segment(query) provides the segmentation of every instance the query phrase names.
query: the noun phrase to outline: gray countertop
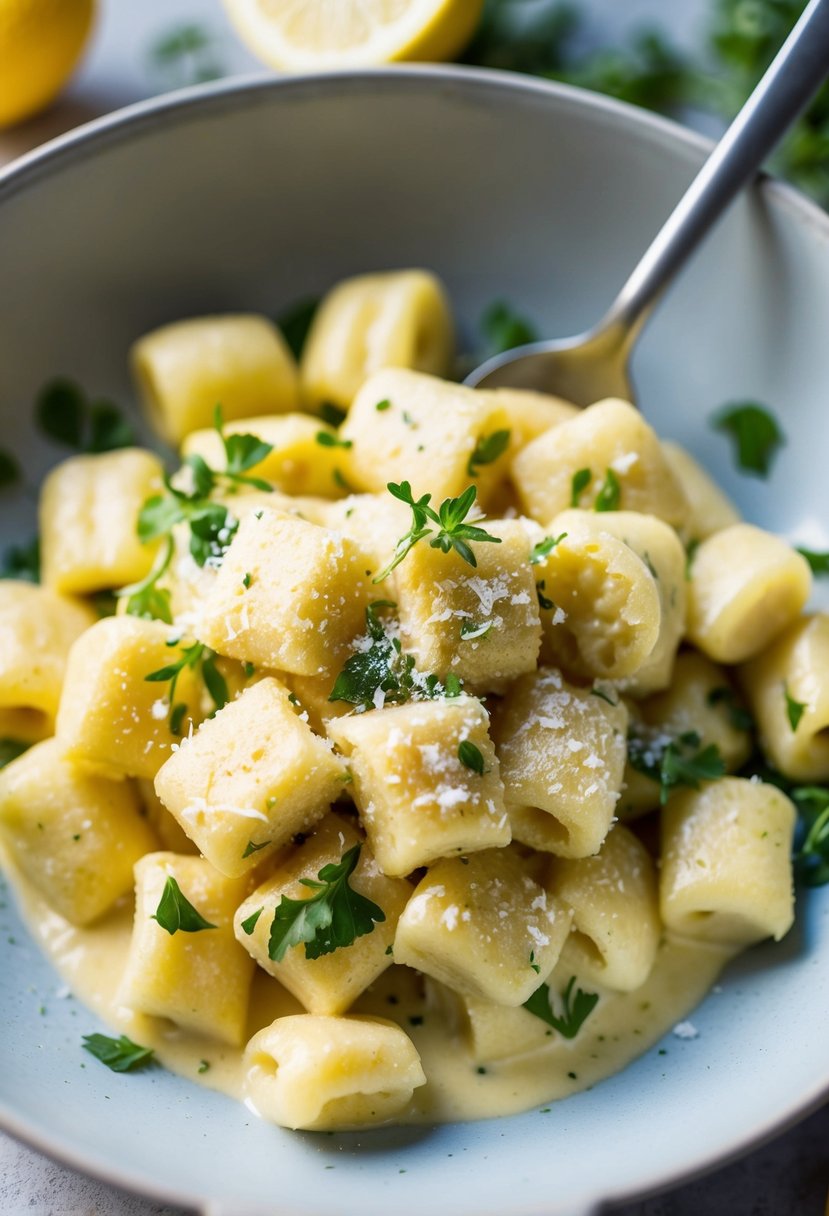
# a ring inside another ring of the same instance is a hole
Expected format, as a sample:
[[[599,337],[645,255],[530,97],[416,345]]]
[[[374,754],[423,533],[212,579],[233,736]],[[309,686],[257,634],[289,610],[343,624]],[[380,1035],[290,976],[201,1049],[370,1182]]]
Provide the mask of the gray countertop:
[[[218,0],[104,0],[98,26],[84,63],[61,102],[47,114],[13,131],[0,132],[0,164],[82,121],[161,91],[172,84],[153,64],[152,46],[164,33],[185,22],[195,21],[215,35],[215,57],[226,75],[264,71],[236,41]],[[829,1107],[825,1107],[780,1138],[710,1176],[653,1199],[611,1209],[618,1216],[824,1216],[829,1179]],[[54,1162],[0,1133],[0,1214],[10,1216],[179,1216],[179,1210],[132,1197]],[[676,40],[690,44],[697,38],[707,0],[582,0],[591,13],[596,35],[609,41],[639,22],[656,19],[669,26]]]

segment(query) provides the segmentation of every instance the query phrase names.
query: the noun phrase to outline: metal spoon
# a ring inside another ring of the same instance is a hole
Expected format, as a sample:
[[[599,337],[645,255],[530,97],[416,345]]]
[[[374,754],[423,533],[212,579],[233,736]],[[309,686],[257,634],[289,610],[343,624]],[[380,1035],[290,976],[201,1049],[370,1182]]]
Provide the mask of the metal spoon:
[[[627,365],[633,347],[658,298],[738,192],[755,177],[765,159],[829,74],[829,0],[811,0],[779,53],[674,210],[597,326],[575,337],[532,343],[491,358],[466,377],[466,385],[479,388],[516,387],[549,392],[583,407],[610,395],[634,401]]]

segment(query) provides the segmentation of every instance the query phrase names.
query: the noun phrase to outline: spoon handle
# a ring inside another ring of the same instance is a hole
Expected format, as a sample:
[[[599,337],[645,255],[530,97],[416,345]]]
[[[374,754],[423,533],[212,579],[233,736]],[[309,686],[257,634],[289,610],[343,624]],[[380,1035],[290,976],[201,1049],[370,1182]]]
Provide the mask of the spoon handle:
[[[717,219],[743,187],[754,177],[771,151],[806,105],[829,73],[829,0],[811,0],[779,53],[633,271],[595,333],[611,333],[620,347],[631,346],[657,299]]]

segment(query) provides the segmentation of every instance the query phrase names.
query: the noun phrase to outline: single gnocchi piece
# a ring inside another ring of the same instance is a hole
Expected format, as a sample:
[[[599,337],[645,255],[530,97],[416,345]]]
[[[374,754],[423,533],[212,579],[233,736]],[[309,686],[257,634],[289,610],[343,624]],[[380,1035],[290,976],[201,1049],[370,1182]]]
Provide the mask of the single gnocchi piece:
[[[328,865],[338,865],[345,853],[362,841],[352,824],[334,813],[322,821],[312,835],[276,866],[275,871],[242,902],[235,916],[236,938],[263,969],[276,978],[313,1014],[332,1015],[344,1013],[360,994],[392,964],[391,950],[398,919],[412,891],[411,885],[402,878],[390,878],[381,873],[367,845],[363,841],[359,861],[348,881],[351,888],[380,907],[386,919],[376,922],[371,932],[356,938],[352,944],[316,958],[307,958],[304,944],[289,948],[280,962],[270,957],[269,942],[275,912],[283,897],[293,900],[307,899],[314,894],[300,880],[317,881],[319,871]]]
[[[543,634],[542,660],[563,669],[570,676],[588,680],[596,679],[615,680],[632,677],[648,662],[659,642],[662,619],[661,600],[656,580],[640,557],[622,541],[607,531],[598,532],[573,514],[568,532],[534,567]]]
[[[556,669],[543,668],[516,681],[502,702],[496,720],[494,734],[514,837],[534,849],[567,857],[586,857],[598,851],[611,826],[619,798],[626,757],[627,708],[615,694],[569,685]]]
[[[513,520],[487,523],[486,530],[500,543],[472,542],[470,546],[478,564],[473,568],[452,549],[448,554],[422,543],[415,546],[395,571],[401,638],[405,651],[414,655],[419,669],[444,678],[453,673],[472,692],[499,692],[515,678],[535,669],[541,641],[541,628],[533,569],[529,559],[531,545],[524,527]]]
[[[663,453],[674,476],[681,486],[689,503],[689,516],[685,526],[686,534],[694,540],[703,541],[716,532],[741,522],[741,517],[736,507],[707,473],[683,447],[671,441],[662,440]]]
[[[233,913],[246,893],[246,881],[223,877],[203,858],[159,852],[146,855],[135,866],[136,902],[134,930],[118,995],[119,1002],[141,1013],[167,1019],[185,1029],[237,1046],[243,1042],[254,962],[235,940],[232,924]],[[183,896],[210,927],[191,932],[180,928],[171,934],[156,918],[168,879],[174,880]]]
[[[402,876],[441,857],[503,846],[510,842],[510,829],[496,754],[488,733],[489,717],[477,699],[466,696],[412,703],[330,721],[328,734],[347,757],[353,776],[353,792],[374,856],[385,875]]]
[[[52,719],[40,711],[24,708],[16,708],[6,709],[0,708],[0,741],[12,741],[18,744],[27,745],[52,737],[54,725]]]
[[[473,1058],[478,1065],[490,1064],[541,1049],[549,1042],[555,1033],[544,1021],[521,1006],[509,1006],[473,997],[461,997],[463,1011],[461,1021]]]
[[[688,637],[695,646],[717,662],[736,664],[754,658],[796,620],[811,594],[812,581],[808,561],[777,536],[749,524],[738,524],[717,532],[701,543],[693,556],[688,601]]]
[[[27,739],[32,732],[51,733],[58,708],[70,650],[75,641],[96,621],[96,614],[88,606],[46,588],[14,580],[0,580],[0,711],[26,715],[19,721],[22,727],[29,723],[28,733],[22,735],[11,729],[2,731],[5,736]]]
[[[134,863],[158,845],[155,835],[140,813],[140,803],[132,785],[89,774],[62,759],[57,741],[52,739],[37,744],[0,771],[0,831],[18,868],[54,911],[75,925],[85,925],[99,918],[121,897],[132,890]]]
[[[561,423],[574,417],[581,412],[579,408],[560,398],[549,394],[528,390],[508,388],[480,390],[492,398],[495,404],[503,409],[510,432],[509,457],[513,458],[532,441]]]
[[[535,880],[531,864],[514,849],[495,849],[473,854],[467,858],[442,859],[431,867],[418,885],[399,920],[394,945],[394,961],[413,967],[464,995],[516,1007],[526,1002],[555,966],[570,929],[571,914],[550,888]]]
[[[155,792],[153,782],[147,779],[138,779],[136,785],[146,819],[156,835],[162,849],[166,851],[183,855],[198,854],[199,850],[174,817],[165,807]]]
[[[248,1102],[261,1117],[288,1128],[320,1131],[359,1128],[387,1122],[407,1108],[415,1089],[427,1082],[414,1043],[398,1025],[384,1019],[354,1016],[346,1018],[300,1014],[277,1019],[274,1023],[257,1033],[248,1043],[244,1057],[245,1092]]]
[[[204,687],[194,670],[186,667],[177,678],[175,704],[185,706],[179,713],[178,734],[174,734],[168,684],[147,680],[148,676],[172,664],[179,656],[179,650],[171,645],[171,629],[165,623],[128,616],[118,616],[98,621],[77,640],[70,651],[55,731],[65,758],[114,778],[128,776],[153,778],[180,740],[208,712],[203,707]]]
[[[366,604],[373,598],[370,580],[370,558],[349,538],[292,516],[263,508],[243,518],[226,554],[202,610],[196,631],[200,639],[219,653],[274,670],[299,675],[324,675],[336,667],[348,642],[362,632]]]
[[[155,330],[135,342],[131,350],[131,366],[135,383],[148,417],[164,439],[176,446],[191,432],[211,426],[217,404],[221,406],[225,421],[295,411],[299,403],[299,377],[296,363],[279,329],[266,317],[253,314],[228,314],[181,320]]]
[[[351,472],[355,487],[375,493],[384,492],[388,483],[410,482],[417,496],[430,492],[434,509],[447,497],[456,496],[475,481],[482,501],[507,471],[508,440],[495,458],[476,464],[473,459],[480,442],[509,429],[505,411],[490,395],[416,372],[390,369],[373,374],[360,389],[341,431],[341,438],[351,443]]]
[[[764,750],[776,768],[793,780],[805,782],[824,782],[829,780],[829,614],[819,613],[801,619],[794,624],[766,650],[740,669],[740,678],[757,722]]]
[[[243,875],[323,816],[343,786],[344,769],[325,742],[315,735],[295,711],[286,688],[272,676],[259,681],[201,725],[198,731],[168,759],[155,778],[155,793],[216,869],[231,878]]]
[[[556,517],[547,529],[552,535],[592,533],[597,538],[608,534],[624,542],[643,562],[654,579],[659,598],[659,634],[653,649],[646,660],[635,673],[619,682],[620,690],[635,698],[644,697],[668,687],[671,682],[675,657],[681,639],[685,631],[686,611],[686,554],[674,530],[657,517],[629,511],[593,512],[569,510]]]
[[[796,813],[793,804],[778,788],[764,783],[729,776],[698,790],[677,792],[663,812],[660,902],[662,918],[669,929],[690,938],[745,946],[770,936],[779,941],[792,926],[794,914],[791,849]]]
[[[381,494],[355,494],[328,504],[323,522],[326,527],[351,539],[369,556],[372,575],[379,573],[388,563],[398,541],[410,529],[412,516],[409,506],[387,493]],[[377,592],[385,596],[389,587],[395,587],[396,570]]]
[[[269,481],[285,494],[295,496],[320,496],[324,498],[337,498],[343,495],[342,481],[348,481],[348,449],[338,438],[336,430],[320,420],[303,413],[288,413],[279,415],[241,419],[228,424],[222,429],[226,438],[236,434],[252,434],[272,448],[266,457],[248,470],[248,475]],[[198,454],[213,468],[223,468],[226,460],[221,436],[214,426],[188,434],[182,446],[182,458]]]
[[[357,276],[338,283],[322,300],[310,329],[301,360],[302,391],[305,403],[314,410],[327,401],[347,410],[363,383],[374,373],[385,368],[403,368],[439,376],[449,376],[454,354],[454,327],[449,303],[443,286],[435,276],[423,270],[404,270]]]
[[[596,856],[574,860],[559,858],[551,859],[549,879],[556,897],[573,911],[572,933],[562,951],[562,964],[583,979],[620,991],[632,991],[644,984],[654,964],[661,931],[655,867],[650,855],[634,834],[622,825],[615,825]]]
[[[158,545],[144,545],[138,538],[136,522],[143,503],[162,489],[163,466],[157,456],[142,449],[130,448],[101,454],[74,456],[56,466],[44,481],[40,499],[41,575],[44,585],[63,593],[86,594],[137,582],[149,573]]]
[[[609,495],[618,488],[618,508],[654,515],[674,526],[683,526],[688,519],[689,505],[681,486],[669,467],[656,434],[634,407],[625,401],[607,399],[578,412],[576,416],[549,430],[525,447],[512,463],[512,475],[527,513],[543,524],[568,507],[592,507],[601,493]]]

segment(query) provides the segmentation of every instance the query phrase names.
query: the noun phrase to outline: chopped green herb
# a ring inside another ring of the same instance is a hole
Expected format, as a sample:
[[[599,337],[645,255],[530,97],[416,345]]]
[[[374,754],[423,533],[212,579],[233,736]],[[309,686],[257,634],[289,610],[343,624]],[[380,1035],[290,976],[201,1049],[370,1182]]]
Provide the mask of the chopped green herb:
[[[792,732],[796,732],[804,713],[808,707],[808,704],[799,702],[792,697],[788,690],[788,686],[784,684],[783,689],[785,698],[787,719],[788,719]]]
[[[171,28],[152,43],[148,50],[148,64],[155,79],[168,91],[217,79],[226,74],[222,63],[217,36],[205,27],[189,22]]]
[[[178,680],[183,671],[189,669],[199,671],[217,710],[222,708],[227,702],[229,698],[226,682],[217,668],[215,654],[201,643],[180,647],[180,659],[146,675],[145,681],[157,683],[169,683],[170,687],[167,696],[170,707],[170,728],[172,733],[176,735],[180,734],[183,717],[187,710],[187,704],[175,702],[175,693]]]
[[[330,863],[319,870],[316,881],[305,877],[299,882],[314,892],[308,899],[295,900],[283,895],[275,911],[270,931],[268,954],[272,961],[281,962],[289,948],[304,943],[306,959],[313,959],[351,945],[357,938],[373,931],[374,924],[386,921],[383,910],[351,887],[348,880],[358,864],[362,846],[358,844],[347,851],[338,863]]]
[[[536,583],[536,587],[538,602],[540,606],[543,610],[554,610],[556,606],[553,600],[548,597],[544,594],[546,587],[546,580],[541,580]]]
[[[175,878],[168,874],[156,912],[151,917],[171,936],[179,931],[191,933],[217,928],[206,920],[190,902],[182,892]]]
[[[505,453],[509,446],[511,435],[510,429],[500,429],[486,436],[480,436],[470,457],[467,464],[467,474],[472,477],[477,476],[479,467],[494,463]]]
[[[31,745],[26,742],[11,738],[5,737],[0,739],[0,770],[26,752]]]
[[[246,661],[243,665],[243,672],[246,679],[250,679],[255,673],[256,669],[254,664],[250,662]]]
[[[209,1070],[211,1066],[209,1061],[205,1059],[201,1059],[199,1065],[198,1070],[197,1070],[199,1074],[204,1074]]]
[[[384,412],[391,408],[392,402],[387,398],[376,403],[375,408],[376,412]]]
[[[699,539],[693,538],[688,541],[686,548],[685,573],[685,581],[690,581],[692,577],[692,566],[698,549],[701,543]]]
[[[17,579],[34,583],[40,583],[40,548],[39,537],[35,536],[30,542],[21,546],[14,545],[5,549],[0,564],[0,578],[7,579]]]
[[[543,983],[522,1007],[540,1018],[567,1039],[573,1039],[597,1004],[599,999],[597,994],[587,993],[578,987],[573,995],[576,977],[572,976],[561,996],[562,1004],[562,1014],[557,1016],[552,1009],[550,988]]]
[[[417,421],[408,411],[404,410],[402,412],[402,420],[406,426],[412,429],[417,429],[418,425]]]
[[[458,758],[463,765],[471,770],[479,776],[483,776],[485,771],[484,760],[482,753],[476,745],[469,740],[464,740],[459,744],[458,751]]]
[[[289,702],[294,706],[299,707],[301,703],[298,697],[294,693],[290,693],[288,697]]]
[[[607,512],[619,510],[621,495],[621,487],[617,476],[612,468],[608,468],[605,475],[605,479],[597,494],[595,502],[595,511],[600,512]]]
[[[390,946],[389,944],[384,952],[386,956],[389,956],[393,955],[393,947],[390,943]]]
[[[710,690],[706,697],[706,703],[712,707],[722,704],[727,710],[730,723],[735,729],[751,732],[754,728],[754,722],[750,714],[739,703],[733,690],[727,686],[719,686]]]
[[[249,936],[253,933],[257,923],[264,909],[265,908],[261,907],[240,923],[241,927],[245,934]]]
[[[484,529],[465,522],[475,503],[478,487],[471,485],[458,497],[445,499],[436,512],[430,505],[432,494],[426,494],[415,501],[409,481],[398,484],[388,483],[387,489],[394,497],[408,505],[412,509],[413,521],[410,530],[397,543],[393,557],[386,567],[373,579],[374,584],[383,581],[417,543],[430,535],[429,547],[436,548],[447,554],[453,548],[463,560],[473,567],[477,567],[477,560],[468,542],[489,543],[501,543],[501,538],[490,535]],[[437,534],[432,536],[435,530],[430,524],[438,524]]]
[[[818,577],[829,576],[829,551],[817,551],[811,550],[801,547],[797,547],[797,551],[806,559],[814,575]]]
[[[246,859],[257,852],[267,847],[271,844],[271,839],[259,843],[255,843],[251,840],[249,840],[242,855],[242,859]]]
[[[790,787],[788,791],[798,807],[801,820],[801,843],[794,855],[795,868],[798,879],[806,886],[815,887],[829,883],[829,789],[822,787]]]
[[[588,468],[582,468],[573,475],[571,483],[571,497],[570,506],[573,508],[578,508],[581,495],[587,488],[592,480],[592,471]]]
[[[529,964],[531,968],[536,974],[540,974],[540,969],[539,965],[535,961],[535,954],[531,949],[529,957]]]
[[[614,700],[608,692],[594,685],[590,691],[592,695],[597,697],[604,701],[612,707],[617,707],[619,703],[618,700]]]
[[[125,1034],[116,1039],[102,1034],[95,1033],[83,1036],[83,1048],[113,1071],[120,1073],[143,1067],[153,1059],[153,1050],[135,1044]]]
[[[556,537],[548,536],[534,545],[530,555],[530,561],[533,565],[541,563],[557,545],[567,537],[567,533],[565,531]]]
[[[135,433],[116,406],[107,400],[89,401],[81,388],[71,380],[60,378],[51,381],[42,388],[36,401],[35,416],[40,429],[51,439],[77,451],[97,454],[131,446],[135,443]]]
[[[349,483],[339,468],[335,468],[332,473],[332,479],[337,486],[349,494],[354,492],[353,488]]]
[[[325,431],[318,431],[315,437],[316,442],[321,446],[325,447],[334,448],[350,449],[353,445],[351,440],[341,440],[338,436]]]
[[[309,333],[320,302],[317,297],[307,297],[298,301],[284,310],[277,318],[276,322],[294,356],[298,361],[301,356]]]
[[[492,619],[484,622],[477,622],[471,619],[462,621],[460,628],[460,636],[462,640],[474,640],[484,638],[491,630],[494,623]]]
[[[243,577],[242,582],[245,589],[249,589],[251,585],[252,578],[250,573],[246,572]]]
[[[347,416],[347,411],[331,402],[323,402],[319,408],[319,416],[322,421],[335,428],[341,426]]]
[[[660,804],[665,805],[672,791],[679,785],[698,790],[702,781],[715,780],[725,775],[726,768],[718,747],[713,743],[701,749],[701,738],[696,731],[685,732],[667,742],[661,733],[650,739],[640,726],[630,732],[628,739],[628,758],[633,768],[660,785]]]
[[[746,402],[727,407],[712,416],[712,426],[730,435],[734,442],[737,464],[741,470],[762,477],[768,476],[774,457],[787,440],[775,419],[769,411],[756,403]]]
[[[12,453],[5,449],[0,448],[0,490],[12,485],[19,480],[21,473],[19,463]]]
[[[497,301],[490,306],[482,317],[481,326],[487,345],[488,355],[496,355],[521,346],[529,344],[538,340],[538,335],[531,323],[519,315],[504,301]]]

